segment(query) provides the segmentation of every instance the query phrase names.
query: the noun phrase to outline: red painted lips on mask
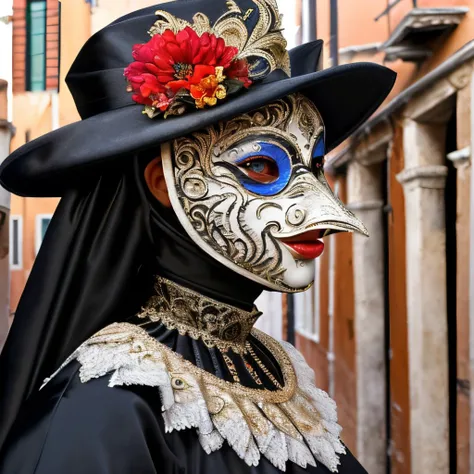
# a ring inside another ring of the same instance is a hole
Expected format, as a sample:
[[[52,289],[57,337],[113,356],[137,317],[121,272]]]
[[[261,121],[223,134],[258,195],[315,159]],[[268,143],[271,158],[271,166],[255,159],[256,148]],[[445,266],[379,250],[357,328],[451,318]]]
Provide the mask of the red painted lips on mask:
[[[324,234],[324,230],[314,230],[316,231],[311,231],[286,239],[282,239],[283,243],[292,250],[295,255],[300,258],[306,260],[316,259],[322,255],[325,246],[323,242],[320,240]]]

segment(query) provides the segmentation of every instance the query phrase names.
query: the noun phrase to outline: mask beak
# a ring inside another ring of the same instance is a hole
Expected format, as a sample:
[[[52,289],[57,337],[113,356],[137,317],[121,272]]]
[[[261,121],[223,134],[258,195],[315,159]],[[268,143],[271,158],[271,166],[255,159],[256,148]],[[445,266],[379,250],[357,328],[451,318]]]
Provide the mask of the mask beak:
[[[318,195],[312,198],[317,199],[320,215],[311,217],[307,225],[308,230],[325,230],[324,235],[326,236],[334,233],[343,232],[347,232],[358,233],[369,238],[368,230],[358,217],[357,217],[348,209],[344,205],[341,201],[335,194],[326,181],[322,182],[318,180],[316,187],[316,191]]]
[[[342,220],[332,220],[324,221],[308,225],[305,229],[305,231],[316,230],[325,230],[323,237],[333,234],[343,232],[348,232],[357,233],[361,234],[366,237],[369,237],[369,234],[364,224],[356,217],[354,215],[350,222]]]
[[[289,206],[286,218],[287,223],[294,226],[293,222],[298,221],[302,222],[290,232],[281,233],[277,236],[281,238],[293,237],[302,233],[313,231],[320,231],[321,236],[324,237],[335,233],[346,232],[358,233],[369,238],[369,234],[363,223],[349,210],[344,205],[334,194],[328,185],[318,182],[311,192],[307,193],[303,199],[298,205]]]
[[[308,230],[326,229],[324,236],[340,232],[347,232],[358,233],[366,237],[370,237],[368,231],[364,224],[348,209],[344,205],[334,194],[328,185],[328,192],[324,193],[324,198],[321,204],[322,215],[312,222],[308,222]]]

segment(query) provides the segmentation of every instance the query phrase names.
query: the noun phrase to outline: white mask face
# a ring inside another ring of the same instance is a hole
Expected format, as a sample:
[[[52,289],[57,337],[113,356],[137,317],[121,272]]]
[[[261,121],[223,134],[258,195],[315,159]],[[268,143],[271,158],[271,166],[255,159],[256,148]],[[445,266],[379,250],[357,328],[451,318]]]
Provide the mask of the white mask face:
[[[323,173],[324,147],[324,127],[319,113],[308,99],[299,94],[290,96],[273,104],[163,145],[162,156],[165,174],[172,206],[185,230],[199,246],[213,257],[231,269],[271,289],[286,292],[304,291],[313,283],[315,276],[314,260],[322,253],[324,246],[320,238],[333,231],[356,231],[367,234],[365,227],[334,195],[328,185]]]

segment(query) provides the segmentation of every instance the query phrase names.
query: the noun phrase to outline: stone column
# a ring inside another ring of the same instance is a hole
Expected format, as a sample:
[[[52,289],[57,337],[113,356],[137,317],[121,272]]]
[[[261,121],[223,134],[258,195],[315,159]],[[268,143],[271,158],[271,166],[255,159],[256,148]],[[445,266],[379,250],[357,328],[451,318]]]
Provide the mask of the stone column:
[[[456,275],[456,318],[457,324],[456,328],[457,348],[456,360],[457,370],[457,388],[456,411],[457,425],[456,429],[457,437],[457,465],[456,474],[469,474],[470,419],[469,378],[469,289],[470,267],[469,262],[470,204],[471,169],[470,156],[470,146],[448,154],[448,159],[452,161],[457,171],[457,184],[456,248],[457,252]],[[460,141],[458,137],[458,146]]]
[[[469,282],[471,272],[469,259],[470,249],[470,205],[471,183],[471,91],[467,80],[462,88],[457,93],[456,122],[458,150],[449,154],[448,159],[452,161],[456,169],[456,189],[457,199],[456,222],[456,252],[457,256],[456,271],[456,340],[457,391],[456,398],[456,423],[457,459],[456,474],[469,474],[470,429],[470,395],[469,380],[470,376],[469,361]],[[454,315],[450,315],[449,320],[452,320]]]
[[[470,473],[474,468],[474,393],[472,389],[474,386],[474,278],[473,274],[474,264],[474,173],[471,172],[470,199],[470,230],[469,237],[470,241],[469,245],[470,249],[470,261],[469,299],[469,355],[470,377],[470,441]],[[474,149],[474,71],[471,71],[469,82],[467,86],[470,91],[470,117],[471,117],[469,130],[470,136],[470,142],[471,154]]]
[[[348,207],[365,223],[370,235],[369,239],[356,233],[353,238],[356,356],[357,392],[357,456],[370,474],[386,474],[386,421],[385,334],[384,240],[383,223],[383,196],[382,187],[383,183],[382,162],[386,157],[386,145],[380,150],[358,158],[350,163],[348,171]],[[362,157],[364,164],[359,161]]]
[[[449,474],[448,397],[448,347],[446,301],[446,258],[445,209],[444,194],[447,171],[445,164],[445,125],[420,123],[407,118],[404,125],[404,146],[405,170],[396,177],[404,187],[406,212],[407,316],[408,324],[411,457],[411,473]]]

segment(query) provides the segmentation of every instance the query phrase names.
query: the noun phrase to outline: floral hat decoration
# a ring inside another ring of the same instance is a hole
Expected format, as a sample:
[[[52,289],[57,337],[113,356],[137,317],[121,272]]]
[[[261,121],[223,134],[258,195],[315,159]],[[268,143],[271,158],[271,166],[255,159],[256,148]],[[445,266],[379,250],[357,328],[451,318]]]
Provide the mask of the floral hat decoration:
[[[129,84],[128,89],[134,101],[145,106],[144,113],[152,118],[163,113],[165,118],[169,115],[182,115],[191,106],[199,108],[211,107],[242,89],[251,87],[254,81],[263,79],[279,67],[290,77],[290,59],[286,48],[287,44],[281,32],[281,20],[275,0],[254,0],[255,7],[243,11],[235,1],[231,0],[227,2],[228,11],[212,25],[209,18],[203,13],[195,13],[192,24],[163,10],[156,11],[158,19],[150,30],[151,41],[133,46],[133,62],[127,67],[124,74]],[[257,23],[249,35],[247,21],[257,13]]]
[[[326,151],[333,149],[366,120],[381,104],[393,86],[395,75],[391,70],[373,63],[355,63],[321,70],[322,41],[315,41],[287,50],[276,0],[178,0],[142,9],[125,15],[93,35],[82,48],[65,79],[82,120],[58,129],[29,142],[15,151],[0,167],[0,182],[8,191],[27,196],[62,196],[70,188],[79,186],[106,173],[111,163],[128,159],[131,155],[272,103],[291,94],[301,93],[314,103],[325,123]]]

